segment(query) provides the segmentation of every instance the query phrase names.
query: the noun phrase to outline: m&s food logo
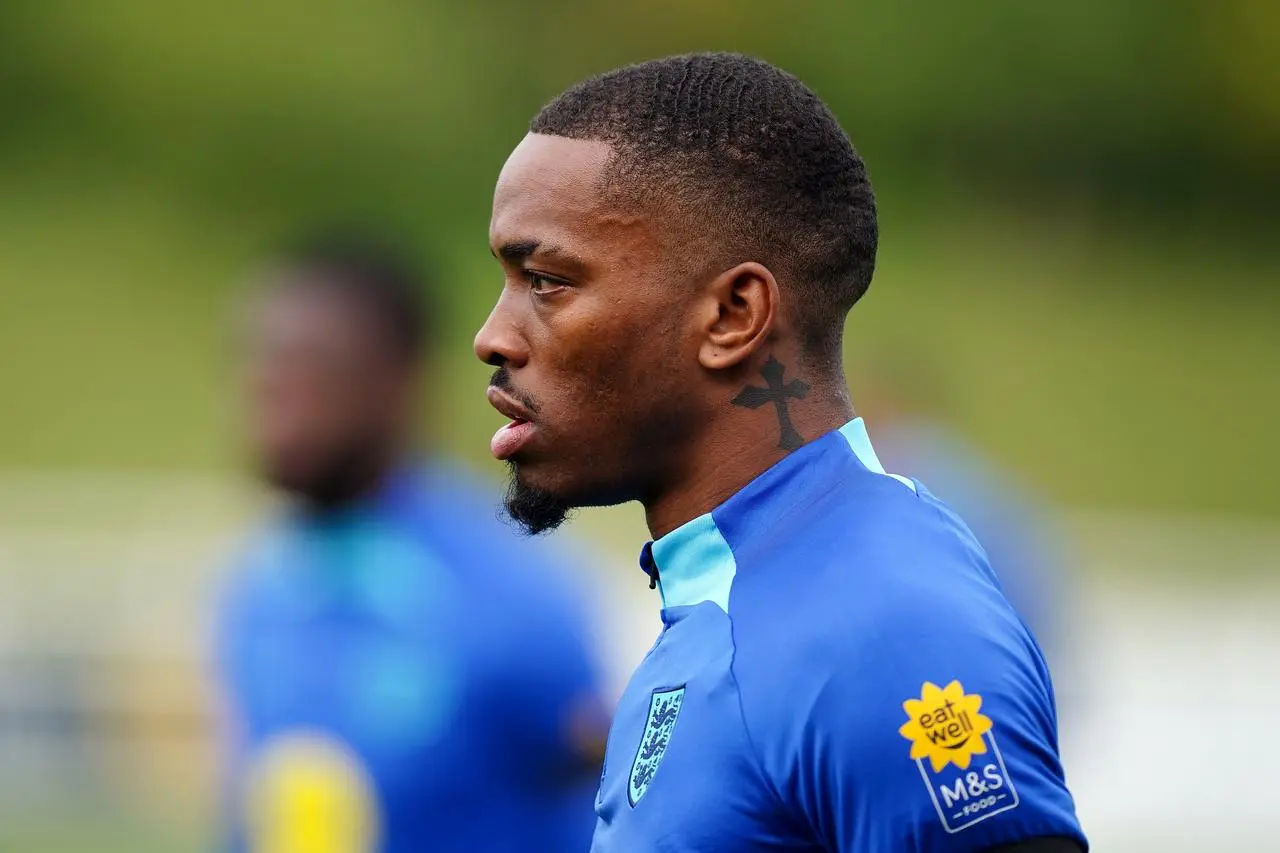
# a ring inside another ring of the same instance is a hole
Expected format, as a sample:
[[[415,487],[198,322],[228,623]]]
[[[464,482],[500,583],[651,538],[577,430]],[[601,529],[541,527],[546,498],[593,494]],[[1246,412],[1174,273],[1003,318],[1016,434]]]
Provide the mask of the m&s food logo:
[[[902,706],[908,718],[898,731],[911,744],[909,756],[917,765],[946,832],[953,833],[1018,805],[1018,796],[1009,777],[994,736],[992,719],[982,713],[982,698],[978,693],[966,694],[961,683],[953,680],[944,689],[929,681],[922,685],[920,698],[908,698]]]

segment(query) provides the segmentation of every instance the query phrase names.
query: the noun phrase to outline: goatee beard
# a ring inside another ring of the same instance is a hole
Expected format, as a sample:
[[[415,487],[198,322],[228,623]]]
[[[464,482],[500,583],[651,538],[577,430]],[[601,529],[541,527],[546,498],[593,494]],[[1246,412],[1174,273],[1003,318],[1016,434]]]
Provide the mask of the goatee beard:
[[[570,517],[574,508],[566,501],[553,493],[531,486],[523,482],[514,463],[508,463],[510,477],[504,504],[507,515],[529,535],[536,535],[556,529]]]

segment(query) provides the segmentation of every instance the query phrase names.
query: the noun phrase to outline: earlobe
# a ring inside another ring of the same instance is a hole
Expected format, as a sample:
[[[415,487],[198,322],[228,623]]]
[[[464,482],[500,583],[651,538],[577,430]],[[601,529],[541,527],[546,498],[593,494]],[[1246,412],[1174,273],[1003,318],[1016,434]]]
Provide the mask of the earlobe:
[[[767,268],[757,262],[745,262],[721,273],[707,287],[707,321],[699,354],[700,363],[708,370],[723,370],[744,362],[760,349],[774,331],[779,311],[779,290],[775,277]]]

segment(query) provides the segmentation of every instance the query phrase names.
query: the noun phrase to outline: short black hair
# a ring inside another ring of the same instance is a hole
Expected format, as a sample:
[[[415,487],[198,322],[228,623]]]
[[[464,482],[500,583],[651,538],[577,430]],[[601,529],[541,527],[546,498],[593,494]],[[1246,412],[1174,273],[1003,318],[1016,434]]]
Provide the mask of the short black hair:
[[[383,341],[394,356],[407,362],[417,360],[431,343],[431,312],[428,307],[426,282],[418,267],[406,253],[385,240],[356,231],[332,230],[308,235],[287,245],[272,257],[272,267],[289,274],[289,286],[335,293],[349,300],[379,326]]]
[[[738,256],[712,259],[732,263],[753,259],[769,266],[787,292],[803,343],[822,359],[838,358],[845,315],[867,289],[873,274],[878,235],[874,196],[865,165],[828,107],[797,78],[764,61],[732,53],[701,53],[658,59],[618,69],[575,85],[542,109],[529,125],[532,133],[606,141],[615,149],[605,182],[628,199],[669,206],[685,228],[699,222],[709,242]]]

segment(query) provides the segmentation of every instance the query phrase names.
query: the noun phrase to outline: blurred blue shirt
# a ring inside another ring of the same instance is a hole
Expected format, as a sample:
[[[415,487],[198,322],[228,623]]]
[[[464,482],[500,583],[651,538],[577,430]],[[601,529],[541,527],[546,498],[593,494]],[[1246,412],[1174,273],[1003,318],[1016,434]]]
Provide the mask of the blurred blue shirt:
[[[573,736],[576,713],[592,709],[598,686],[578,605],[556,559],[500,522],[490,496],[458,472],[434,467],[396,474],[377,497],[359,506],[325,515],[292,514],[275,522],[252,542],[225,595],[219,616],[218,659],[232,730],[226,800],[231,850],[271,853],[356,853],[559,851],[587,848],[593,823],[591,800],[596,776],[584,768]]]

